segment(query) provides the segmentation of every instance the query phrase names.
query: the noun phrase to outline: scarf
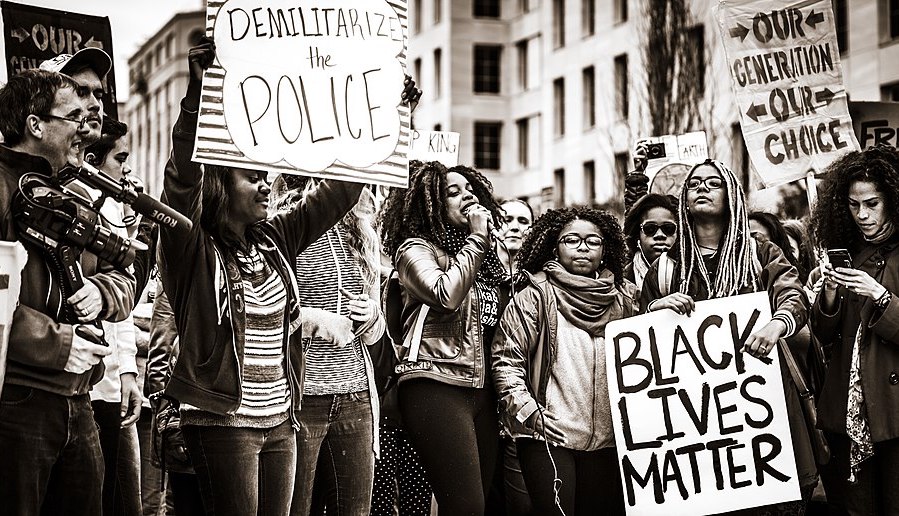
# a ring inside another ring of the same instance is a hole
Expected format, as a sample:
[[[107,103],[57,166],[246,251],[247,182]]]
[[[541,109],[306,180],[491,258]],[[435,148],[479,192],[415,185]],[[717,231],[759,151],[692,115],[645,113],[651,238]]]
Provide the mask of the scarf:
[[[638,250],[635,254],[632,261],[635,281],[638,290],[642,290],[642,286],[646,276],[649,273],[650,265],[643,254],[642,250]]]
[[[488,251],[484,261],[478,271],[477,276],[479,280],[487,286],[492,287],[500,285],[506,278],[505,270],[501,263],[495,250],[491,247]],[[458,254],[462,249],[470,232],[461,230],[452,226],[447,226],[444,239],[440,246],[453,255]]]
[[[875,235],[871,237],[864,237],[865,241],[869,243],[876,244],[880,244],[884,242],[890,238],[893,234],[894,226],[892,221],[886,221],[881,227]]]
[[[604,337],[605,326],[610,322],[621,318],[625,315],[619,292],[614,282],[614,276],[610,271],[604,270],[595,278],[571,274],[558,261],[552,260],[545,264],[543,268],[554,291],[559,311],[571,324],[595,337]]]

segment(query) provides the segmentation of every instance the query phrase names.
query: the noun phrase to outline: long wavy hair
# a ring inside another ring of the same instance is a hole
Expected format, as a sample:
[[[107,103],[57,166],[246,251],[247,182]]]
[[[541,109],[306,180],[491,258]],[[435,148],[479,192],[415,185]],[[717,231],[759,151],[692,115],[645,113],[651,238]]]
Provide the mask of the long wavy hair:
[[[603,259],[604,267],[613,273],[616,285],[621,285],[624,278],[623,273],[628,259],[626,246],[621,228],[616,218],[604,210],[586,207],[572,207],[548,210],[536,220],[527,235],[519,252],[518,261],[519,271],[523,270],[533,273],[539,272],[548,261],[555,259],[560,233],[565,226],[575,220],[583,220],[593,223],[599,230],[604,240],[603,251]]]
[[[727,166],[718,161],[709,159],[702,163],[695,165],[690,171],[681,190],[678,211],[678,243],[675,247],[679,256],[680,269],[678,291],[688,294],[692,278],[696,275],[706,288],[710,298],[726,297],[737,294],[742,288],[755,285],[758,279],[757,273],[754,269],[752,255],[753,251],[743,190],[737,177]],[[716,169],[723,179],[727,205],[727,212],[724,216],[725,227],[719,246],[719,258],[714,285],[710,282],[709,275],[694,233],[694,217],[688,212],[686,182],[690,179],[697,169],[703,166],[710,166]]]
[[[230,231],[226,222],[230,217],[231,200],[233,196],[234,178],[237,171],[230,167],[206,164],[204,168],[202,198],[201,227],[212,236],[227,255],[236,251],[247,251],[249,247],[263,241],[263,233],[260,226],[261,222],[247,227],[245,235],[237,235]]]
[[[347,244],[350,249],[350,253],[361,272],[363,281],[366,285],[373,284],[379,275],[380,247],[377,234],[373,226],[375,207],[374,196],[369,188],[364,188],[359,200],[354,206],[340,221],[347,233]],[[304,197],[315,189],[319,183],[315,179],[306,177],[282,174],[275,179],[272,186],[272,204],[276,206],[278,210],[290,210]]]
[[[856,182],[871,182],[883,196],[885,203],[885,212],[897,222],[897,204],[899,204],[899,151],[892,147],[879,145],[862,151],[853,151],[842,156],[830,165],[818,188],[818,199],[811,220],[814,235],[821,246],[825,248],[839,247],[852,249],[857,248],[864,243],[864,238],[849,209],[848,196],[851,185]]]
[[[390,257],[394,257],[399,246],[408,238],[421,238],[444,249],[448,221],[446,212],[447,200],[446,194],[447,174],[451,172],[459,173],[468,180],[479,203],[490,211],[493,217],[494,227],[500,227],[502,211],[492,194],[492,184],[483,174],[470,167],[458,166],[448,169],[437,161],[425,162],[414,160],[410,163],[409,187],[405,189],[393,188],[389,193],[382,208],[379,219],[380,232],[384,249]]]

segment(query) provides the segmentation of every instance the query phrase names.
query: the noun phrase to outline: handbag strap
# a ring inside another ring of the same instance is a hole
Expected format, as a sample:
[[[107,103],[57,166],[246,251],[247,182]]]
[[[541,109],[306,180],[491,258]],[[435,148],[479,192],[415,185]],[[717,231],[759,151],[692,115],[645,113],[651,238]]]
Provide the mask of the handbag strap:
[[[800,398],[805,399],[809,399],[813,398],[813,393],[808,387],[807,383],[796,361],[791,349],[784,339],[779,339],[778,344],[782,351],[783,356],[789,371],[797,388]]]

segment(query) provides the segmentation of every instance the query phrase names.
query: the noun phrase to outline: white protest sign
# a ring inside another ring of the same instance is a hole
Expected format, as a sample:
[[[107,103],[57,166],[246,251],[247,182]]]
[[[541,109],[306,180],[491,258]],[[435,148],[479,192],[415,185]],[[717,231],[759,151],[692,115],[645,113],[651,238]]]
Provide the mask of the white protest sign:
[[[413,130],[412,135],[411,148],[409,154],[409,160],[413,159],[425,162],[432,161],[437,161],[448,167],[458,166],[458,162],[460,134],[455,132],[427,131],[421,131]]]
[[[0,393],[2,393],[5,376],[8,351],[8,344],[14,311],[17,307],[21,283],[21,272],[27,260],[27,252],[22,244],[18,242],[0,242]]]
[[[777,351],[771,353],[764,362],[740,351],[748,335],[771,320],[767,293],[763,292],[695,303],[697,309],[688,317],[664,310],[610,323],[606,331],[608,384],[618,456],[628,514],[653,515],[688,515],[716,513],[800,499],[800,492]]]
[[[405,72],[407,21],[405,0],[342,0],[338,2],[319,0],[208,0],[207,5],[207,34],[215,37],[217,59],[204,76],[194,160],[205,163],[404,187],[408,184],[408,155],[410,135],[410,111],[400,102]]]
[[[868,148],[878,144],[888,145],[894,147],[899,147],[899,102],[882,102],[850,101],[849,108],[856,134],[860,143],[863,148]]]
[[[809,0],[789,6],[781,0],[726,0],[720,2],[718,10],[719,27],[729,65],[743,132],[750,158],[767,188],[805,177],[810,170],[821,172],[840,154],[859,149],[849,115],[830,0]]]
[[[637,144],[645,142],[650,144],[650,155],[647,161],[646,173],[650,181],[649,193],[654,193],[678,196],[682,185],[690,168],[695,164],[703,162],[709,157],[707,139],[705,131],[698,131],[679,135],[667,135],[638,139]]]

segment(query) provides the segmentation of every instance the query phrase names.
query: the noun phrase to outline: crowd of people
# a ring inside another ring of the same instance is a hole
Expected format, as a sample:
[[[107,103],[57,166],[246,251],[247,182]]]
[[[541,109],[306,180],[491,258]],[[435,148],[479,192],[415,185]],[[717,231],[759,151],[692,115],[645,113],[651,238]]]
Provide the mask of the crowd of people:
[[[473,167],[411,161],[408,189],[392,188],[379,206],[372,186],[282,174],[271,182],[264,171],[192,162],[204,71],[215,59],[215,44],[204,39],[188,55],[189,81],[174,128],[161,201],[191,221],[190,228],[154,224],[77,180],[80,167],[94,167],[114,180],[140,187],[128,164],[127,126],[103,114],[102,81],[112,64],[103,50],[87,49],[15,75],[0,90],[0,238],[21,241],[16,201],[24,175],[76,178],[59,189],[98,211],[98,223],[135,244],[133,265],[116,267],[85,250],[79,256],[85,285],[73,293],[61,288],[52,253],[30,241],[18,303],[9,333],[7,372],[0,400],[0,514],[189,514],[511,516],[625,514],[607,380],[605,330],[611,322],[663,309],[689,315],[702,300],[766,291],[773,316],[747,337],[743,352],[755,357],[781,354],[781,371],[801,499],[734,514],[804,515],[818,487],[836,514],[899,514],[899,230],[899,151],[883,146],[847,153],[828,167],[808,221],[796,221],[750,210],[739,179],[725,164],[712,158],[691,168],[677,197],[646,193],[646,149],[638,146],[623,219],[594,206],[563,207],[536,215],[525,200],[495,198],[490,181]],[[152,412],[151,443],[139,438],[135,422]],[[817,396],[817,429],[803,401],[807,385]],[[815,249],[847,249],[846,263],[831,263]],[[410,78],[402,86],[401,99],[414,104],[421,93]],[[141,316],[135,311],[150,283],[152,295]],[[148,348],[145,368],[136,361],[140,341]],[[145,481],[149,468],[161,468],[163,480]],[[141,488],[158,493],[151,509]]]

